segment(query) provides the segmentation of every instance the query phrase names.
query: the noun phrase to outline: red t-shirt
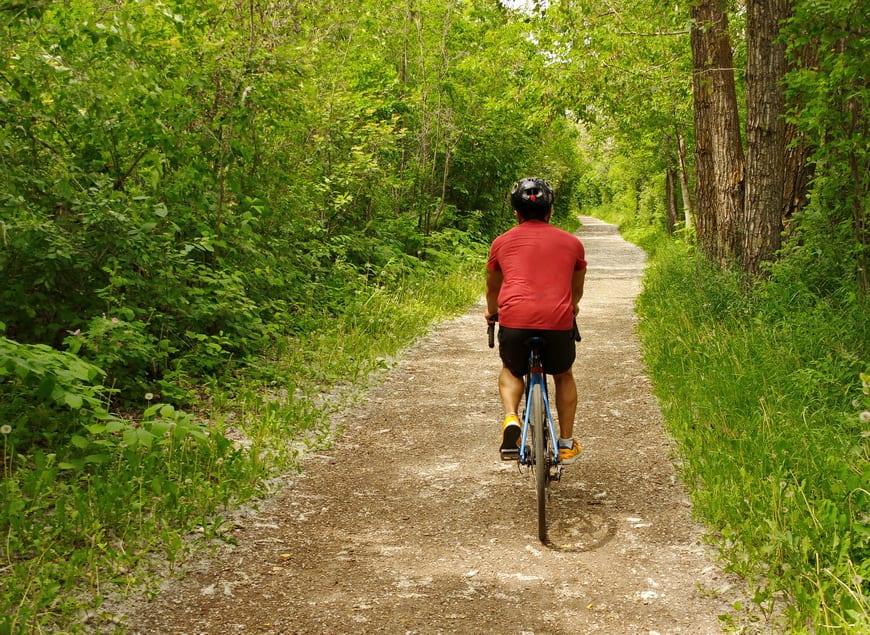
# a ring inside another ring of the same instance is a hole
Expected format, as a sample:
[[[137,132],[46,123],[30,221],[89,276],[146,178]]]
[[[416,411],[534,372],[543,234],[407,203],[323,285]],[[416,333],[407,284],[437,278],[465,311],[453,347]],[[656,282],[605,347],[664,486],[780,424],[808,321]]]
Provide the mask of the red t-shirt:
[[[570,330],[573,325],[572,286],[573,273],[586,268],[585,251],[582,243],[577,237],[546,222],[533,220],[523,222],[496,238],[491,247],[486,269],[503,273],[503,281],[498,298],[499,323],[506,327],[551,330]]]

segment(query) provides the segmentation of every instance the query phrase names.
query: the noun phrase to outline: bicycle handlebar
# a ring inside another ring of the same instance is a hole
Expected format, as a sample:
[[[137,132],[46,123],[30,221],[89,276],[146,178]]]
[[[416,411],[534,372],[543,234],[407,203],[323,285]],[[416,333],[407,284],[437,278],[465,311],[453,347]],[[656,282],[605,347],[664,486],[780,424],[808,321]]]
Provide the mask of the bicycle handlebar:
[[[494,348],[494,336],[495,324],[498,320],[498,313],[496,313],[491,316],[491,320],[488,324],[487,330],[488,336],[488,342],[489,348]]]

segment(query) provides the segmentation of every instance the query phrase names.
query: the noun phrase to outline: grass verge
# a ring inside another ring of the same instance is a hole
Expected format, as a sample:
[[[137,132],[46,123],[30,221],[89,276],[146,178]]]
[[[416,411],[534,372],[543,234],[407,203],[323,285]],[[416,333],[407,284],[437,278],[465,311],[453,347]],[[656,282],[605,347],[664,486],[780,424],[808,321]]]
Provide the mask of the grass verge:
[[[729,568],[747,579],[759,609],[781,615],[786,632],[870,632],[870,448],[867,441],[870,410],[868,327],[865,310],[853,303],[832,298],[804,297],[798,301],[781,282],[749,284],[709,263],[678,242],[648,238],[656,246],[638,303],[645,358],[669,430],[679,445],[682,474],[691,491],[696,513],[711,530]]]

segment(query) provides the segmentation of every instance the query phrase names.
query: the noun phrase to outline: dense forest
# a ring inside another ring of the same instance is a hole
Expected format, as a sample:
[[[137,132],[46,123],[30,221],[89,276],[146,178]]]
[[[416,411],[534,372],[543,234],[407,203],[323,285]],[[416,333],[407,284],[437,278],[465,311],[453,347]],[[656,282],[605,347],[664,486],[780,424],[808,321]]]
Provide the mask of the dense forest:
[[[182,561],[190,528],[220,535],[220,511],[265,490],[270,475],[295,465],[294,443],[322,443],[321,421],[340,398],[323,399],[375,370],[440,316],[463,310],[480,295],[486,244],[513,222],[505,195],[517,177],[542,174],[557,188],[555,222],[572,228],[578,210],[616,220],[653,258],[639,309],[647,359],[700,516],[720,539],[723,554],[754,590],[759,611],[776,605],[790,631],[870,629],[869,297],[868,23],[861,0],[710,0],[664,5],[646,0],[559,0],[519,3],[478,0],[335,1],[271,0],[7,0],[0,5],[0,408],[3,466],[0,517],[0,634],[74,629],[81,608],[97,609],[108,584],[132,590],[148,585],[148,553]]]

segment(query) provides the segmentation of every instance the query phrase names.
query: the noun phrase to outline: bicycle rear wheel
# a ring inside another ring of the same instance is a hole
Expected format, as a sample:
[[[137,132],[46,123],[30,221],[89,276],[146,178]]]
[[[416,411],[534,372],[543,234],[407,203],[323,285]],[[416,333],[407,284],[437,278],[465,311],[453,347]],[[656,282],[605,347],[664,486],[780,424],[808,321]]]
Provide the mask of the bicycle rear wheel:
[[[549,490],[550,459],[546,434],[547,424],[541,385],[537,384],[532,386],[532,391],[530,397],[530,423],[532,427],[533,444],[534,470],[535,474],[539,540],[547,543],[547,506]]]

